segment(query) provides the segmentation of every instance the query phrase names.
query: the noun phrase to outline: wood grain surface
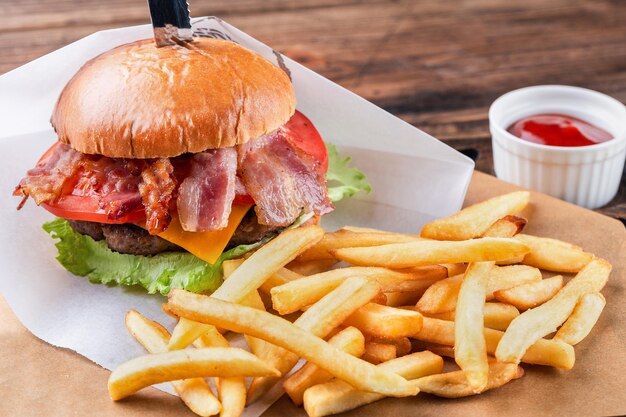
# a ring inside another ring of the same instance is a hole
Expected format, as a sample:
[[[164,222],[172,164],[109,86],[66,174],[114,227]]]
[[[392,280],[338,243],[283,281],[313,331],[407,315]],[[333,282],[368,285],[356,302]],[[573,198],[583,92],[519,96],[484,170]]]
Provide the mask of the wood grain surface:
[[[459,0],[455,1],[423,0],[190,0],[191,16],[217,15],[262,41],[476,159],[478,170],[492,173],[491,147],[487,116],[489,104],[503,93],[519,87],[540,84],[568,84],[599,90],[626,103],[626,0]],[[17,1],[0,0],[3,23],[0,27],[0,74],[98,30],[147,23],[150,17],[144,0],[21,0]],[[626,177],[624,175],[618,197],[599,211],[626,221]]]

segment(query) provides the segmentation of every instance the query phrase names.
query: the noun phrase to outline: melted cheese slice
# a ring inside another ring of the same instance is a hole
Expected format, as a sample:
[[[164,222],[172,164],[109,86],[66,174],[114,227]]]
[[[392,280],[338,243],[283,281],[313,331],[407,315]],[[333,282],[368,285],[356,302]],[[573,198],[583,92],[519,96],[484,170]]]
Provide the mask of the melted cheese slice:
[[[166,230],[158,235],[158,236],[179,246],[206,262],[213,264],[223,252],[228,243],[247,212],[253,206],[249,205],[234,205],[232,209],[227,227],[223,229],[219,230],[203,232],[192,232],[184,231],[179,221],[178,216],[173,216],[170,224]]]

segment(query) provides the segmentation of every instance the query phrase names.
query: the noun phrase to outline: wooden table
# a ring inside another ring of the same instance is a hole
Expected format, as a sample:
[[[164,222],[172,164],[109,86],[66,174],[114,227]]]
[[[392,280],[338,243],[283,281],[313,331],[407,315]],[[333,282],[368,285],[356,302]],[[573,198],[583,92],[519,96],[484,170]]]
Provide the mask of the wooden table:
[[[255,37],[476,159],[479,171],[492,172],[491,147],[486,110],[494,99],[512,89],[535,84],[564,84],[581,86],[601,91],[626,103],[626,0],[523,0],[476,0],[454,1],[425,0],[217,0],[191,0],[190,10],[194,16],[217,15]],[[3,24],[0,28],[0,74],[98,30],[148,23],[149,17],[145,0],[21,0],[17,2],[0,0]],[[618,195],[608,206],[598,210],[626,222],[626,174]]]

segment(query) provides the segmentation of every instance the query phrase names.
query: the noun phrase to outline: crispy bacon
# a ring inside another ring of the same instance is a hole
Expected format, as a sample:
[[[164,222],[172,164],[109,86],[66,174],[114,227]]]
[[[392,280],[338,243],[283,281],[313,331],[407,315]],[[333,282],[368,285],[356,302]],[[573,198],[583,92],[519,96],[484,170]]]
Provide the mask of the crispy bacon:
[[[89,196],[99,199],[98,206],[105,211],[108,217],[113,220],[118,219],[135,210],[142,207],[142,200],[139,191],[139,185],[142,180],[141,173],[145,165],[144,161],[129,159],[117,159],[95,156],[89,156],[82,161],[76,184],[72,191],[72,195]]]
[[[38,205],[56,200],[62,193],[65,185],[70,178],[72,178],[80,166],[84,156],[66,144],[58,144],[48,157],[38,163],[35,168],[29,170],[14,191],[13,195],[18,196],[24,196],[24,199],[18,208],[21,208],[25,201],[29,196],[33,198]]]
[[[187,231],[205,231],[222,229],[227,226],[236,189],[237,153],[235,148],[223,148],[195,154],[191,160],[191,171],[189,176],[180,184],[177,201],[177,208],[182,228]]]
[[[261,224],[276,226],[286,226],[294,222],[303,211],[312,211],[316,214],[322,215],[332,211],[333,207],[328,197],[324,174],[317,171],[311,160],[307,160],[285,137],[280,130],[272,134],[264,136],[239,147],[239,171],[246,189],[256,203],[255,210]]]
[[[161,158],[148,163],[146,167],[141,171],[141,175],[142,181],[139,185],[139,190],[146,214],[146,229],[153,235],[160,233],[168,227],[171,221],[171,216],[169,212],[171,200],[176,187],[176,180],[174,176],[174,170],[173,166],[168,158]]]

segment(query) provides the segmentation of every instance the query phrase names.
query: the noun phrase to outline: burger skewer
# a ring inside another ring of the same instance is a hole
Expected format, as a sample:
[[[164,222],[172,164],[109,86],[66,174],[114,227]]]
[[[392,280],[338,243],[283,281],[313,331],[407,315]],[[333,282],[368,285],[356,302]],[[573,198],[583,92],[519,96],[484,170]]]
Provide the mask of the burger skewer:
[[[157,47],[179,44],[184,44],[193,41],[193,32],[191,28],[190,17],[188,3],[184,0],[148,0],[151,18],[154,31],[154,39]]]

